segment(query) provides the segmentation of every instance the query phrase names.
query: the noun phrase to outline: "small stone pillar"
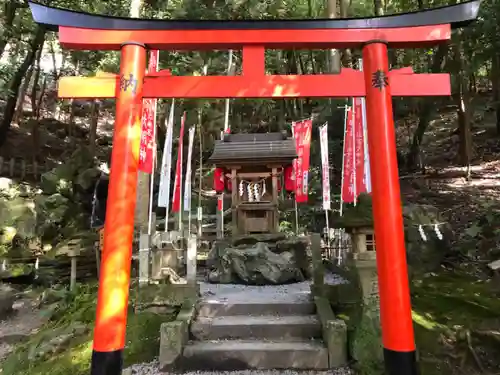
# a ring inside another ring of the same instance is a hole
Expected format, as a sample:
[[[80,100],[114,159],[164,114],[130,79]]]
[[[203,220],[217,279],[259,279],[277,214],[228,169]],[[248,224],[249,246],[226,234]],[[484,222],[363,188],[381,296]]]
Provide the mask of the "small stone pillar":
[[[75,243],[70,242],[68,246],[69,248],[67,255],[70,257],[71,261],[70,282],[70,289],[71,291],[75,289],[76,285],[77,277],[77,258],[80,254],[80,246],[79,242],[73,242]]]
[[[139,284],[149,283],[149,268],[151,236],[146,233],[141,233],[139,240]]]
[[[196,283],[197,263],[197,235],[190,235],[187,242],[186,263],[186,274],[187,282],[192,284]]]
[[[380,321],[380,312],[376,252],[374,248],[368,249],[366,235],[373,235],[373,230],[370,228],[356,228],[351,231],[352,247],[352,254],[350,262],[357,279],[351,282],[357,282],[360,292],[359,310],[355,321],[353,337],[351,341],[351,354],[356,360],[364,365],[372,367],[376,367],[383,363],[383,352]]]
[[[362,293],[363,301],[364,305],[376,306],[377,312],[379,307],[378,279],[376,259],[376,253],[373,248],[368,250],[367,241],[367,235],[373,235],[373,229],[369,228],[354,228],[351,232],[352,254],[352,265],[356,268]]]

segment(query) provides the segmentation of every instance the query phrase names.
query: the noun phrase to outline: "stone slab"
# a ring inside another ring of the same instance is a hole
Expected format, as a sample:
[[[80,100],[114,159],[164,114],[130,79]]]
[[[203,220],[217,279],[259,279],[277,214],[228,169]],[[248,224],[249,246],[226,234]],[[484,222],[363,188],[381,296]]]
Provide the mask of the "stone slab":
[[[198,340],[242,339],[265,339],[270,340],[277,339],[282,340],[305,339],[321,338],[322,332],[321,325],[316,315],[283,316],[269,315],[262,316],[230,316],[211,318],[199,318],[191,325],[191,334]]]
[[[225,340],[221,341],[208,341],[192,343],[185,347],[181,365],[183,370],[212,370],[229,371],[251,369],[261,369],[265,370],[276,369],[325,370],[329,368],[328,357],[328,352],[321,342],[309,341],[302,341],[296,342],[284,341],[236,340]]]
[[[255,316],[264,315],[307,315],[315,313],[315,307],[313,301],[303,301],[291,302],[275,300],[273,301],[261,301],[233,302],[216,299],[212,300],[206,299],[198,306],[198,317],[205,317],[236,316],[251,315]]]

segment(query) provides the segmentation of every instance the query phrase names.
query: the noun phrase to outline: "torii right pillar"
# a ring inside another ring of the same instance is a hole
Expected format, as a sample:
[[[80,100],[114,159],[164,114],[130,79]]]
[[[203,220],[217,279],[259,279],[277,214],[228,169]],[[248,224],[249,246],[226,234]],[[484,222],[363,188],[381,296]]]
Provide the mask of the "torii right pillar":
[[[370,157],[374,227],[377,246],[377,262],[380,298],[380,315],[382,327],[382,338],[386,371],[388,375],[415,375],[419,373],[417,364],[407,266],[398,170],[391,90],[388,78],[389,65],[387,44],[383,41],[375,40],[365,44],[363,48],[363,69],[365,81],[366,93],[367,132]]]

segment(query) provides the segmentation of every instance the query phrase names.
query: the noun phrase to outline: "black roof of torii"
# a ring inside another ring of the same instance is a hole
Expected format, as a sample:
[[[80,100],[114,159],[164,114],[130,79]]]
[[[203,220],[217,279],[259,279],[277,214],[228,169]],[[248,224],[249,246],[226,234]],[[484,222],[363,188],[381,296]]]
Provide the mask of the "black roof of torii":
[[[481,0],[473,0],[457,4],[411,12],[374,17],[333,19],[273,19],[243,20],[184,20],[140,19],[99,15],[54,7],[50,7],[34,1],[28,1],[35,22],[46,26],[49,30],[58,31],[59,26],[89,29],[114,30],[244,30],[313,29],[375,29],[426,26],[444,24],[450,24],[452,28],[463,27],[477,18]]]

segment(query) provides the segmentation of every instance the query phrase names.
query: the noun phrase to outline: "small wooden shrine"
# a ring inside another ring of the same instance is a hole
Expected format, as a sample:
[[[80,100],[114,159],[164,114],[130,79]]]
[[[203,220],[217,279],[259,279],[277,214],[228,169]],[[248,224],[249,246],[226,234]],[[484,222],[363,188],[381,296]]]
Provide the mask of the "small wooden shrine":
[[[282,186],[289,191],[293,190],[294,184],[292,173],[292,162],[297,157],[295,144],[295,140],[283,133],[261,133],[257,134],[226,134],[222,140],[216,141],[213,153],[208,161],[216,165],[214,175],[214,188],[219,193],[227,192],[231,195],[232,207],[232,236],[257,233],[274,233],[279,231],[278,196]]]

